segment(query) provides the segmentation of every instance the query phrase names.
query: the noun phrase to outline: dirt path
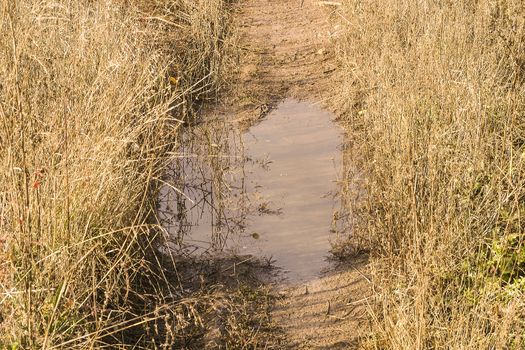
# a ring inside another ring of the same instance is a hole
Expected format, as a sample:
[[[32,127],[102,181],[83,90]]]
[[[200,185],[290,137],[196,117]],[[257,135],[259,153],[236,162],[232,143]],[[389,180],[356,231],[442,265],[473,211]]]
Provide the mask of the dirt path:
[[[236,114],[243,118],[252,119],[265,114],[279,101],[286,97],[292,97],[317,101],[325,100],[334,85],[334,50],[330,44],[338,34],[339,26],[330,23],[330,6],[319,6],[317,1],[305,0],[301,6],[301,0],[250,0],[242,3],[237,10],[236,20],[242,36],[242,54],[239,58],[239,80],[236,86]]]
[[[288,289],[282,301],[278,303],[273,315],[275,321],[284,330],[287,340],[287,349],[358,349],[361,336],[366,333],[367,327],[366,308],[368,289],[368,283],[364,274],[366,267],[366,259],[362,256],[351,264],[331,272],[320,278]]]
[[[323,104],[329,99],[330,93],[336,84],[333,38],[337,37],[339,28],[332,19],[334,7],[319,4],[323,1],[302,0],[250,0],[240,4],[236,14],[237,24],[241,29],[243,54],[239,59],[239,78],[235,100],[227,102],[229,114],[236,114],[236,120],[250,125],[267,114],[282,98],[289,97]],[[295,286],[281,287],[283,296],[273,312],[273,319],[286,334],[286,349],[339,349],[358,348],[358,339],[367,329],[363,318],[368,286],[366,278],[366,259],[362,257],[343,268],[334,271],[321,278]]]

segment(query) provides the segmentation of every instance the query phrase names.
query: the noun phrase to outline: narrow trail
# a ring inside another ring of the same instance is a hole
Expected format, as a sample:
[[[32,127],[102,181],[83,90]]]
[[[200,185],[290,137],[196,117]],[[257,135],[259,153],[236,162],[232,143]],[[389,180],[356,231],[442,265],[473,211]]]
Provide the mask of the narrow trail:
[[[242,54],[239,60],[239,79],[236,86],[235,101],[227,101],[227,114],[235,115],[236,120],[248,126],[265,116],[279,101],[289,97],[329,106],[330,91],[337,87],[336,64],[333,43],[339,32],[339,27],[334,20],[334,7],[324,5],[320,1],[302,0],[250,0],[240,4],[236,12],[236,22],[241,31]],[[367,262],[365,257],[359,257],[346,267],[333,270],[320,278],[294,286],[280,286],[283,297],[277,304],[272,315],[273,320],[286,334],[286,349],[346,349],[359,347],[359,339],[367,330],[365,305],[369,287],[365,275]]]
[[[242,53],[239,59],[239,79],[236,85],[236,114],[242,118],[253,119],[265,115],[274,105],[285,97],[291,97],[302,100],[306,99],[314,101],[325,100],[334,86],[335,73],[334,52],[331,43],[339,33],[339,26],[330,24],[330,12],[328,8],[317,5],[317,1],[305,0],[301,6],[301,0],[252,0],[241,3],[237,9],[236,18],[237,26],[241,32]]]
[[[362,272],[366,267],[366,258],[360,257],[353,264],[330,272],[318,279],[292,287],[286,290],[284,299],[276,305],[273,316],[278,325],[284,330],[288,341],[287,349],[358,349],[360,337],[366,333],[367,325],[366,310],[367,282]]]

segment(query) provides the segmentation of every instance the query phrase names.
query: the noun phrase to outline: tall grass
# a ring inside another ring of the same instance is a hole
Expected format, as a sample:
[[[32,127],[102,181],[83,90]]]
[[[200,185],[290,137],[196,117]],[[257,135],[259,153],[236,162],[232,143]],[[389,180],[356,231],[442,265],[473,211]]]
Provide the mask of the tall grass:
[[[522,349],[525,345],[525,224],[525,8],[520,0],[439,1],[416,0],[347,0],[339,11],[347,30],[340,44],[339,56],[345,83],[339,96],[341,105],[347,112],[346,121],[352,136],[357,161],[364,174],[367,198],[354,209],[360,220],[353,233],[373,252],[372,268],[375,302],[371,311],[373,335],[369,344],[374,349]]]
[[[192,112],[221,88],[225,81],[223,71],[229,47],[227,4],[221,0],[67,1],[2,0],[0,4],[0,336],[0,348],[89,348],[110,346],[114,348],[172,346],[193,335],[191,325],[201,322],[193,299],[186,298],[177,278],[175,264],[168,270],[154,248],[164,235],[155,222],[155,195],[162,170],[169,161],[167,154],[176,144],[179,125],[191,116]]]

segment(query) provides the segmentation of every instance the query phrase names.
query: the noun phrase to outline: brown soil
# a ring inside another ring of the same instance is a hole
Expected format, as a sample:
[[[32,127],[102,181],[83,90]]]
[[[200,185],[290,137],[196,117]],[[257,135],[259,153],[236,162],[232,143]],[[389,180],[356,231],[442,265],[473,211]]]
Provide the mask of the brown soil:
[[[237,9],[236,22],[241,31],[241,54],[238,61],[239,72],[234,95],[236,101],[227,101],[229,113],[235,104],[235,113],[238,119],[243,119],[248,122],[266,115],[275,105],[285,97],[293,97],[300,100],[306,99],[316,102],[326,101],[329,97],[327,93],[335,83],[335,70],[333,40],[339,33],[339,26],[332,21],[334,7],[319,5],[319,1],[305,0],[301,5],[301,0],[252,0],[241,3]]]
[[[236,116],[236,121],[249,126],[263,117],[281,100],[288,96],[329,106],[329,94],[337,80],[333,40],[338,34],[339,27],[336,23],[335,7],[322,1],[302,0],[252,0],[239,3],[235,19],[242,35],[241,42],[242,54],[238,62],[239,75],[233,100],[226,100],[225,109],[227,114]],[[366,278],[366,258],[355,258],[351,265],[333,271],[321,278],[293,287],[281,287],[283,297],[277,304],[273,313],[273,319],[284,332],[287,340],[284,347],[288,349],[337,349],[358,348],[359,339],[368,330],[364,317],[369,285]]]
[[[365,275],[367,261],[365,257],[357,257],[352,264],[332,271],[321,278],[287,289],[285,296],[277,305],[273,313],[275,322],[283,329],[286,335],[287,343],[286,349],[359,349],[360,339],[365,335],[368,328],[368,321],[366,315],[366,308],[368,304],[369,288],[368,281]]]

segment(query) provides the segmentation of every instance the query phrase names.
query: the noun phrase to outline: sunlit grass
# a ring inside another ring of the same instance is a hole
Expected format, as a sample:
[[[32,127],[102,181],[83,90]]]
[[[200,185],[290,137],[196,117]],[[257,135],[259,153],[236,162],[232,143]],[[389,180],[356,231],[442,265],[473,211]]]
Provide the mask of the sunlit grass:
[[[192,337],[201,324],[198,304],[207,305],[206,298],[194,300],[185,298],[176,276],[176,265],[155,253],[155,248],[163,238],[163,231],[154,221],[157,184],[169,159],[167,152],[175,147],[181,122],[195,117],[192,111],[222,88],[226,78],[223,72],[229,46],[227,4],[219,0],[202,1],[170,0],[133,2],[115,0],[91,1],[24,1],[3,1],[0,5],[0,213],[0,348],[75,348],[143,346],[179,344]]]
[[[345,82],[338,100],[348,113],[346,118],[353,142],[355,159],[364,175],[367,198],[354,210],[359,219],[354,234],[373,254],[372,268],[376,303],[372,306],[373,333],[370,344],[372,348],[405,349],[452,348],[457,349],[524,348],[524,284],[525,272],[523,211],[525,207],[524,165],[525,105],[525,13],[522,1],[382,1],[346,1],[338,16],[346,25],[346,36],[340,43],[339,57]]]

